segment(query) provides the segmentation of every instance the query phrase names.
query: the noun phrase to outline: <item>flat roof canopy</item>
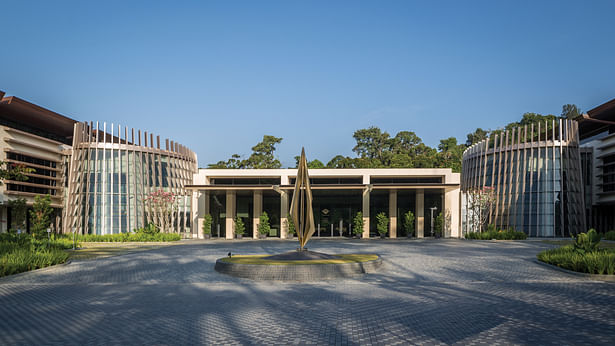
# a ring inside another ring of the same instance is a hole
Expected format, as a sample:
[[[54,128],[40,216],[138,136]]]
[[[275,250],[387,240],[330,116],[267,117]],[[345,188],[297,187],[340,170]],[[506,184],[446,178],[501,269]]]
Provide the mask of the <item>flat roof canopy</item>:
[[[411,189],[415,190],[422,189],[443,189],[450,191],[460,188],[459,184],[452,183],[448,184],[435,184],[338,184],[315,184],[310,186],[314,190],[363,190],[371,188],[373,190],[387,190],[392,189],[396,190]],[[291,191],[294,189],[294,185],[187,185],[184,187],[188,190],[201,191],[238,191],[261,190],[280,190]]]

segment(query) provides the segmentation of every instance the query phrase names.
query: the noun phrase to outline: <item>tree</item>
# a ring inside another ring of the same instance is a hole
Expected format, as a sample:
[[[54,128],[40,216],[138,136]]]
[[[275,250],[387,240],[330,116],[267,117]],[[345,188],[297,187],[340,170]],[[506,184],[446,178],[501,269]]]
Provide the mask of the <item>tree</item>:
[[[243,222],[241,217],[237,216],[235,220],[235,234],[240,236],[244,234],[245,232],[245,223]]]
[[[489,135],[490,131],[486,130],[484,130],[481,128],[477,128],[474,132],[467,135],[466,146],[470,146],[479,142],[486,139]]]
[[[295,234],[296,231],[293,219],[291,218],[293,217],[290,217],[286,219],[287,233],[288,236],[291,237]],[[290,211],[288,214],[290,215]]]
[[[211,215],[210,214],[206,214],[203,218],[203,222],[202,226],[203,234],[207,235],[211,234],[211,228],[213,221],[213,219]]]
[[[219,161],[215,164],[209,164],[208,167],[214,169],[214,168],[231,169],[239,169],[244,168],[243,166],[244,162],[239,154],[233,154],[231,158],[226,161]]]
[[[338,155],[334,157],[327,163],[326,168],[355,168],[354,166],[353,159],[349,157],[345,157],[342,155]]]
[[[7,206],[11,209],[11,216],[12,220],[15,224],[17,229],[21,230],[25,230],[26,226],[27,207],[25,198],[16,198],[7,202]]]
[[[390,140],[391,151],[395,154],[413,155],[417,154],[417,148],[422,142],[421,138],[417,136],[414,132],[410,131],[400,131],[395,137]]]
[[[275,158],[274,153],[276,149],[275,145],[279,143],[284,139],[268,135],[264,135],[263,140],[252,147],[252,154],[245,160],[241,160],[241,156],[238,154],[233,154],[231,158],[226,161],[219,161],[214,164],[209,164],[207,168],[236,169],[257,169],[280,168],[281,164],[279,160]]]
[[[31,226],[31,232],[35,238],[41,239],[46,237],[46,230],[50,227],[51,223],[51,216],[53,212],[53,208],[51,206],[51,198],[49,194],[45,195],[39,195],[35,196],[35,200],[33,204],[32,210],[30,210]]]
[[[443,233],[444,221],[443,216],[441,211],[437,216],[434,221],[434,231],[436,238],[437,238],[441,237]]]
[[[268,135],[264,135],[263,140],[253,147],[252,148],[253,153],[251,155],[246,161],[245,168],[264,169],[276,168],[280,168],[281,164],[279,160],[274,157],[274,153],[276,149],[275,145],[280,143],[284,139]]]
[[[367,129],[361,129],[354,132],[353,136],[357,143],[355,147],[351,150],[363,158],[369,158],[381,160],[382,162],[384,154],[390,147],[390,137],[387,132],[383,132],[377,127],[372,126]]]
[[[414,221],[415,221],[415,217],[411,210],[407,211],[403,216],[403,226],[407,236],[410,237],[414,235],[415,226]]]
[[[440,150],[439,157],[439,167],[450,168],[455,172],[461,172],[461,167],[463,152],[466,147],[463,145],[458,145],[456,137],[449,137],[449,138],[441,140],[437,148]]]
[[[311,169],[318,169],[325,168],[325,166],[320,160],[316,159],[313,160],[308,162],[308,168]],[[296,162],[295,167],[296,168],[297,168],[299,164],[300,156],[295,156],[294,158]]]
[[[148,216],[149,222],[157,226],[162,232],[169,233],[169,231],[174,230],[174,221],[176,205],[176,195],[171,192],[167,192],[161,189],[149,193],[146,197],[145,202],[148,207]]]
[[[581,115],[582,114],[581,109],[579,109],[576,105],[572,104],[566,104],[562,106],[562,108],[561,117],[567,119],[575,119]]]
[[[358,212],[353,219],[353,233],[358,236],[359,235],[363,233],[364,223],[363,216],[362,212]]]
[[[375,216],[377,221],[376,227],[378,232],[381,236],[387,235],[386,234],[388,230],[389,219],[384,212],[381,212]]]
[[[496,197],[494,189],[490,187],[485,187],[482,189],[472,189],[467,192],[467,199],[469,224],[473,232],[482,232],[484,226],[486,226],[495,203]]]
[[[261,236],[265,237],[269,234],[271,229],[269,221],[269,217],[267,213],[263,212],[259,218],[259,223],[257,227],[258,232]]]

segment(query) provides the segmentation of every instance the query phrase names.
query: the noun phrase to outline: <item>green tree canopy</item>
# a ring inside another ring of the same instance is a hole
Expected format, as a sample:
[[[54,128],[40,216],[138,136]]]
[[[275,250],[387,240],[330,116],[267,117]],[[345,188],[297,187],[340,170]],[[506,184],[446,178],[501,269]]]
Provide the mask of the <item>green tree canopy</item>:
[[[207,168],[238,169],[250,168],[257,169],[280,168],[282,163],[273,155],[276,149],[276,145],[280,143],[284,139],[269,135],[264,135],[262,141],[252,147],[252,154],[245,160],[241,160],[241,156],[238,154],[233,154],[231,158],[225,161],[219,161],[214,164],[209,164]]]
[[[566,104],[562,106],[562,108],[561,117],[567,119],[574,119],[578,117],[582,114],[581,109],[579,108],[574,104]]]

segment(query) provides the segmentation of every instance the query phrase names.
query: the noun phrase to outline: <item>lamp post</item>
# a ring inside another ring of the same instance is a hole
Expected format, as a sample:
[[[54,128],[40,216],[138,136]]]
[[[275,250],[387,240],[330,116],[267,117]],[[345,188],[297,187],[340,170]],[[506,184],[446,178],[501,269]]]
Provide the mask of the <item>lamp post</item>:
[[[436,208],[435,206],[430,208],[431,215],[430,230],[430,235],[433,236],[434,230],[434,219],[433,214],[437,207]]]

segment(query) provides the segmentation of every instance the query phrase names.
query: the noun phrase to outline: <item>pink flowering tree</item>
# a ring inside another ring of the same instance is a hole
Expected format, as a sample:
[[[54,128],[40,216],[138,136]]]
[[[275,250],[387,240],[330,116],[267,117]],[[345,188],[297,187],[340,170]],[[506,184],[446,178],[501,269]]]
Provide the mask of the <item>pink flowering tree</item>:
[[[469,218],[472,225],[472,230],[475,232],[482,232],[484,226],[486,226],[488,222],[495,204],[496,198],[495,190],[492,187],[486,186],[481,189],[473,189],[468,191],[468,209],[471,213],[470,218]]]
[[[161,189],[159,189],[148,194],[145,199],[145,203],[148,209],[148,222],[152,223],[158,227],[162,232],[169,233],[173,230],[175,211],[177,208],[177,200],[176,195],[171,192],[167,192]]]

